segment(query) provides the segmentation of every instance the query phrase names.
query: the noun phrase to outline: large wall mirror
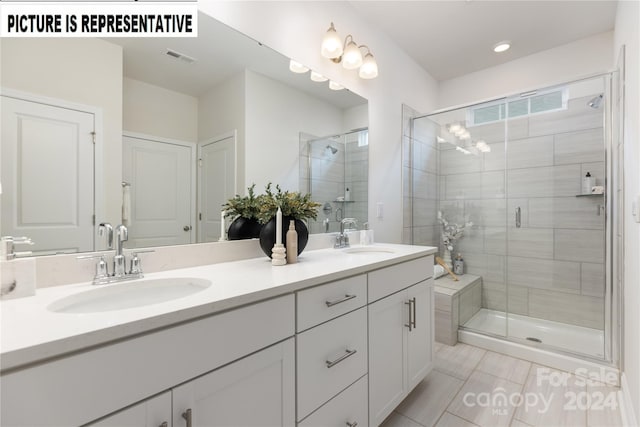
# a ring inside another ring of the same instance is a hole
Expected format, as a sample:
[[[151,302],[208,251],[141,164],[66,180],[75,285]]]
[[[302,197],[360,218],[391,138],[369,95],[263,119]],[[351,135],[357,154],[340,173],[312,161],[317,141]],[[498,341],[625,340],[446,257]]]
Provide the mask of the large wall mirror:
[[[100,222],[125,223],[129,228],[129,248],[217,241],[220,233],[220,209],[223,202],[254,183],[260,192],[268,182],[278,183],[283,189],[305,192],[310,188],[300,182],[300,170],[308,165],[300,153],[300,135],[345,135],[368,126],[368,101],[347,90],[331,91],[326,83],[311,82],[308,75],[289,72],[289,59],[206,15],[199,14],[199,38],[23,39],[0,39],[2,133],[0,159],[2,192],[0,235],[30,236],[36,244],[32,247],[34,255],[81,252],[105,249],[106,241],[97,233]]]

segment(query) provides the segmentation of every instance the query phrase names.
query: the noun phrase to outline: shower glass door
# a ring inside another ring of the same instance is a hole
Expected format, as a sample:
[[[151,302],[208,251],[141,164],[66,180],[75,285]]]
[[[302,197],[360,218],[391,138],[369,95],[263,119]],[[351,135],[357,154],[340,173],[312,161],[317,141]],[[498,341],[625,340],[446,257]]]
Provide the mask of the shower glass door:
[[[506,99],[503,103],[506,122],[506,146],[505,181],[507,218],[506,229],[505,268],[507,327],[506,333],[510,339],[601,359],[604,355],[605,307],[605,228],[606,204],[605,131],[604,126],[606,105],[604,76],[537,91]]]

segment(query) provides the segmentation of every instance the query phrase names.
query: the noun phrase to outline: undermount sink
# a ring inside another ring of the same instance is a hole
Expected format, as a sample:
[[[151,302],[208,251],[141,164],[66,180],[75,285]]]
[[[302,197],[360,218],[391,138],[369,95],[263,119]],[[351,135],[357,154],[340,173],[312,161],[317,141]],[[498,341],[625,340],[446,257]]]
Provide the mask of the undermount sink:
[[[157,279],[147,279],[108,285],[59,299],[48,306],[49,311],[64,313],[93,313],[125,309],[150,305],[170,301],[191,295],[206,289],[212,284],[209,280],[194,278],[161,278]]]
[[[344,248],[344,252],[350,254],[362,254],[383,253],[393,253],[397,252],[392,248],[379,246],[363,246],[361,247],[353,247],[345,249]]]

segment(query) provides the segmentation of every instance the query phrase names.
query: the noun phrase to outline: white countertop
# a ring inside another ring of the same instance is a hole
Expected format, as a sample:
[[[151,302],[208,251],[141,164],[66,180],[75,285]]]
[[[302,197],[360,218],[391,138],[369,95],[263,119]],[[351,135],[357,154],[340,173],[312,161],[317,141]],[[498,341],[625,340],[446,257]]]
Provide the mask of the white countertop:
[[[58,313],[46,309],[52,303],[64,297],[97,288],[89,283],[82,283],[39,289],[35,296],[3,301],[0,304],[0,371],[5,371],[25,365],[160,328],[289,293],[305,288],[435,253],[435,247],[386,244],[376,245],[393,249],[394,253],[384,252],[374,252],[350,254],[342,250],[326,249],[302,252],[297,264],[274,267],[266,257],[146,274],[145,279],[176,277],[209,279],[214,283],[209,288],[194,294],[167,302],[127,309],[84,314]],[[102,286],[125,286],[133,282],[124,282]]]

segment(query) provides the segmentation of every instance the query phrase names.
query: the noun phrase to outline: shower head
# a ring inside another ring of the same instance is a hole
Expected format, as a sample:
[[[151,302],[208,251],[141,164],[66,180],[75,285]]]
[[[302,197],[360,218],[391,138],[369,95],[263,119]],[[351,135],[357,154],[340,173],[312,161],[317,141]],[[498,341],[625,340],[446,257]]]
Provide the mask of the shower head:
[[[331,152],[334,156],[337,152],[339,150],[335,147],[331,145],[327,145],[326,148],[327,149],[331,150]]]
[[[603,98],[603,94],[600,94],[591,99],[588,103],[588,106],[595,109],[598,109],[600,106]]]

